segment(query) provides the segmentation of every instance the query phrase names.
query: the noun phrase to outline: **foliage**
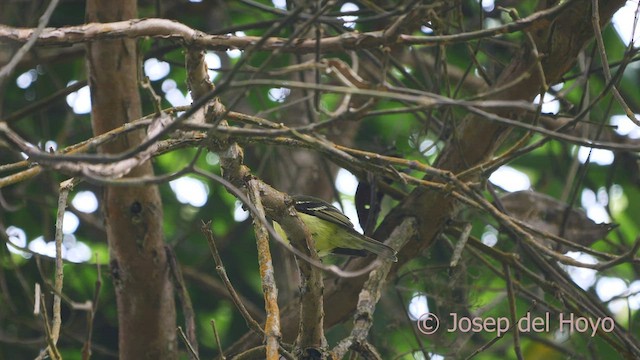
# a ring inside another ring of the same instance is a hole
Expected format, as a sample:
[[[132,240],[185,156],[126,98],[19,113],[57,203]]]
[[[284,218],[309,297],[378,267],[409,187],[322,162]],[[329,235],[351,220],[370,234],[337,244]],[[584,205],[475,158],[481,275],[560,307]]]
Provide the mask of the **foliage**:
[[[234,354],[263,341],[262,335],[241,341],[250,328],[223,286],[201,225],[210,220],[216,245],[231,283],[254,319],[265,320],[264,280],[251,219],[244,211],[252,209],[226,185],[196,168],[222,176],[247,194],[251,177],[291,194],[302,192],[342,202],[343,210],[363,200],[381,211],[373,237],[383,240],[407,217],[415,217],[417,234],[399,253],[399,266],[391,268],[364,343],[356,341],[349,351],[387,359],[458,358],[507,359],[614,358],[620,353],[629,358],[640,356],[637,331],[640,303],[637,254],[640,205],[637,124],[630,123],[628,136],[614,120],[629,124],[624,107],[640,114],[635,47],[626,47],[611,25],[602,30],[603,50],[591,39],[567,62],[571,66],[554,77],[550,68],[562,68],[564,63],[550,63],[554,45],[544,41],[563,31],[561,10],[531,21],[537,10],[591,8],[591,1],[543,2],[504,2],[515,8],[483,8],[475,1],[438,2],[358,1],[354,29],[344,25],[342,2],[287,2],[287,9],[276,9],[271,1],[140,2],[139,18],[171,19],[202,32],[201,43],[175,36],[137,36],[141,60],[157,59],[169,65],[169,73],[150,83],[154,92],[162,97],[160,104],[175,120],[190,102],[185,54],[201,47],[221,61],[213,80],[218,101],[227,109],[212,121],[222,127],[183,123],[161,138],[167,149],[152,154],[164,215],[163,234],[180,267],[193,306],[200,359],[224,352]],[[79,243],[88,245],[91,256],[80,261],[65,260],[61,335],[57,345],[63,358],[78,359],[90,333],[93,358],[118,358],[117,309],[102,207],[87,213],[71,200],[79,193],[90,190],[101,203],[103,188],[120,177],[87,176],[36,158],[27,158],[11,133],[47,153],[50,145],[62,161],[62,150],[93,137],[90,115],[72,111],[71,81],[86,82],[84,48],[69,36],[55,44],[38,42],[7,79],[0,78],[2,98],[0,232],[5,243],[24,237],[23,252],[10,245],[0,247],[0,358],[33,358],[47,346],[43,315],[33,316],[35,283],[41,284],[50,318],[55,268],[54,252],[60,183],[73,176],[81,180],[72,190],[68,210],[80,224],[66,239],[67,253]],[[326,351],[352,335],[352,316],[365,276],[352,282],[325,271]],[[285,329],[298,327],[289,317],[298,313],[297,270],[278,267],[287,263],[288,253],[272,240],[271,246],[279,292],[284,347],[289,350],[296,339]],[[500,196],[521,188],[503,172],[510,167],[529,177],[531,190],[555,199],[546,210],[533,211],[540,198],[530,198],[523,213],[501,207]],[[43,9],[18,0],[0,5],[0,22],[6,26],[35,27]],[[513,326],[498,338],[495,331],[442,331],[453,326],[451,314],[481,319],[507,319]],[[336,190],[335,178],[340,167],[348,170],[383,196],[380,202]],[[562,316],[615,320],[615,330],[560,332],[557,325]],[[196,182],[186,186],[192,191],[204,184],[206,202],[196,207],[180,199],[176,184],[161,176],[184,171]],[[60,3],[48,26],[61,27],[84,24],[85,15],[79,2]],[[546,92],[540,87],[538,67],[551,77],[547,93],[560,107],[552,113],[531,104],[535,95]],[[4,67],[21,44],[4,25],[0,30],[0,63]],[[514,324],[527,315],[547,319],[550,328],[538,331],[519,329]],[[429,311],[441,318],[441,329],[432,335],[425,335],[421,315]],[[244,161],[252,175],[235,182],[229,163]],[[141,87],[144,114],[153,114],[155,106],[151,92]],[[336,256],[323,260],[352,272],[359,264]],[[189,315],[179,297],[179,326],[188,327]],[[571,208],[586,212],[595,222],[583,216],[572,225],[568,220]],[[445,163],[451,153],[468,147],[459,164]],[[244,158],[232,157],[227,151],[235,143],[244,149]],[[485,34],[476,31],[509,24],[525,24]],[[523,66],[525,77],[509,84],[509,71],[518,72]],[[487,112],[514,121],[499,127]],[[336,301],[330,296],[341,286],[351,289]],[[558,237],[578,244],[581,248],[560,247]],[[570,236],[577,230],[603,235],[588,241],[588,235]],[[209,320],[214,320],[222,344],[216,342]],[[618,225],[601,234],[600,221]],[[609,5],[601,4],[603,20],[610,18]],[[500,136],[483,139],[489,126]],[[20,76],[31,79],[27,87],[18,86]],[[79,305],[86,302],[97,307],[95,313]],[[612,82],[603,71],[604,65],[612,69]],[[316,36],[336,41],[315,44]],[[188,357],[184,343],[180,342],[181,358]],[[581,24],[591,31],[590,15]],[[241,48],[241,58],[228,50]],[[264,38],[281,40],[258,44]]]

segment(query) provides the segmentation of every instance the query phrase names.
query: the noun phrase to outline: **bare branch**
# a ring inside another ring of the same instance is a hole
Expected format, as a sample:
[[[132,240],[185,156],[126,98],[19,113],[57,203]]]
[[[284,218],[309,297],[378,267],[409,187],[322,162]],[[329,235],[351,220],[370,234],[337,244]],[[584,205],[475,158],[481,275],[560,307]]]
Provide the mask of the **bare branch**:
[[[254,228],[257,242],[259,266],[265,303],[265,308],[267,316],[265,325],[266,347],[266,358],[270,360],[278,360],[279,356],[278,352],[280,337],[281,337],[279,320],[280,316],[277,300],[278,300],[278,291],[275,281],[275,276],[269,246],[269,235],[267,230],[260,219],[265,219],[264,209],[261,202],[259,186],[254,179],[247,184],[249,189],[248,194],[251,200],[256,207],[257,213],[251,215],[259,217],[259,219],[254,219]]]
[[[0,69],[0,84],[12,73],[14,69],[22,59],[36,43],[43,32],[50,18],[58,4],[59,0],[51,0],[47,8],[39,20],[38,27],[34,30],[32,30],[31,34],[27,37],[28,39],[25,43],[5,66]]]
[[[108,23],[95,23],[59,28],[46,28],[38,38],[38,45],[55,45],[94,41],[98,39],[153,37],[167,38],[181,41],[188,47],[193,46],[218,50],[237,49],[248,49],[264,38],[247,36],[241,37],[226,35],[209,35],[178,22],[165,19],[151,18],[147,19],[137,19]],[[575,1],[565,1],[556,6],[511,23],[494,28],[453,35],[429,36],[418,36],[401,34],[395,35],[391,43],[384,31],[360,33],[346,33],[339,36],[320,39],[319,49],[325,52],[352,49],[374,48],[383,45],[411,45],[432,46],[444,43],[462,42],[524,30],[532,26],[541,26],[551,17],[556,16]],[[287,46],[287,39],[277,38],[268,38],[260,49],[270,51],[274,50],[301,53],[315,52],[318,46],[315,39],[301,40]],[[27,41],[35,30],[18,28],[0,25],[0,40]]]

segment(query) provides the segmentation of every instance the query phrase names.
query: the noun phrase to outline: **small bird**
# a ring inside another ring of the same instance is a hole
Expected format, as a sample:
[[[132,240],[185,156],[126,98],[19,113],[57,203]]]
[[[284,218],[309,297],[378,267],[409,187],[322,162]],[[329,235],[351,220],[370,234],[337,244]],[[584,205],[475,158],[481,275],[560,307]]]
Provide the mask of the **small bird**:
[[[357,232],[348,217],[341,212],[335,207],[320,199],[309,196],[296,195],[292,197],[295,202],[294,206],[300,218],[304,222],[315,242],[317,253],[321,257],[331,254],[336,254],[356,256],[366,256],[367,252],[375,254],[385,259],[397,262],[396,251],[392,248],[378,241]],[[276,222],[274,227],[283,240],[290,242],[280,225]]]

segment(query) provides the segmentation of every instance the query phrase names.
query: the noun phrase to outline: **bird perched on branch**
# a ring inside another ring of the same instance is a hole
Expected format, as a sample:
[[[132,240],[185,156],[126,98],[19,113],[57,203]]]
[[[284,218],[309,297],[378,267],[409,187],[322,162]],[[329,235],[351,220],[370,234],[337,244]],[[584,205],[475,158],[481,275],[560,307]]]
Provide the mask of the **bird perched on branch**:
[[[367,252],[375,254],[387,260],[397,262],[396,251],[392,248],[378,241],[357,232],[348,217],[335,207],[324,201],[315,197],[298,195],[292,197],[294,201],[294,206],[300,218],[305,224],[314,240],[317,252],[320,257],[330,254],[336,254],[356,256],[366,256]],[[276,222],[274,227],[283,240],[290,242],[281,226]]]

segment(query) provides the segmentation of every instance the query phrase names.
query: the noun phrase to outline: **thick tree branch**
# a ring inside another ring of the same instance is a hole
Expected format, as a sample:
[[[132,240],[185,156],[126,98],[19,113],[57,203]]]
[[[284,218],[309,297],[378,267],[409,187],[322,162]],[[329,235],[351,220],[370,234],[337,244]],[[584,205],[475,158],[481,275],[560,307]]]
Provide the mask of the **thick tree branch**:
[[[65,45],[102,39],[152,37],[168,38],[182,41],[185,45],[218,50],[237,49],[249,49],[263,38],[249,36],[241,37],[226,35],[209,35],[172,20],[152,18],[150,19],[135,19],[110,23],[95,23],[59,28],[46,28],[38,38],[37,45]],[[527,17],[499,27],[452,35],[430,36],[419,36],[400,34],[388,40],[384,31],[360,33],[355,32],[321,39],[319,45],[315,39],[308,39],[296,41],[288,45],[287,39],[279,38],[267,38],[261,48],[263,50],[275,50],[300,53],[313,53],[319,49],[324,52],[373,48],[383,45],[412,45],[433,46],[438,44],[464,42],[524,30],[531,27],[543,29],[550,19],[563,11],[578,0],[561,2],[558,6],[537,12]],[[12,27],[0,25],[0,40],[24,42],[30,37],[34,29]]]

